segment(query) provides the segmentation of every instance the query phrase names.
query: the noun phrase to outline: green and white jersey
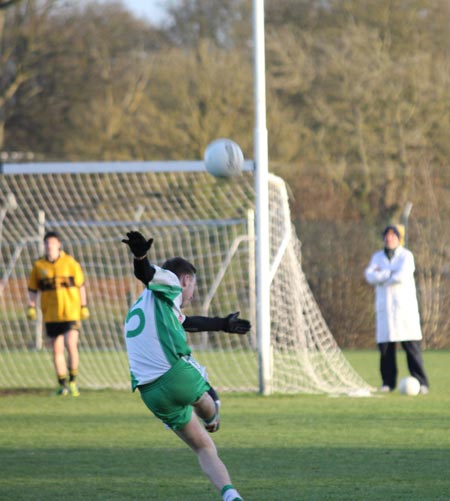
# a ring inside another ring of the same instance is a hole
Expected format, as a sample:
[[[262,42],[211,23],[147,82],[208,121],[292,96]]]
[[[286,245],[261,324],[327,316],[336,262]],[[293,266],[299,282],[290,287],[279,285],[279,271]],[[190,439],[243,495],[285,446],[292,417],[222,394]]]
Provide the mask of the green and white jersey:
[[[152,280],[128,312],[125,323],[125,338],[130,370],[133,391],[140,385],[152,382],[164,374],[183,356],[191,355],[191,349],[187,343],[185,330],[182,325],[185,317],[181,311],[182,289],[178,277],[170,271],[154,266],[156,272]]]

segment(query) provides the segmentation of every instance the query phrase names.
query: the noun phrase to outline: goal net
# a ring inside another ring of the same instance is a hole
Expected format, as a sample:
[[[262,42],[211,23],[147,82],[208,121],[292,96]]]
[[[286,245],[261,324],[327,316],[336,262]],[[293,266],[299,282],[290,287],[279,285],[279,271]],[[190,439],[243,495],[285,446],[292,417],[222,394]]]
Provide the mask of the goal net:
[[[153,263],[160,264],[169,257],[180,255],[193,262],[198,270],[198,295],[185,314],[221,316],[237,311],[252,321],[252,332],[245,336],[222,333],[195,333],[188,336],[196,358],[207,367],[211,384],[221,391],[258,391],[258,361],[254,286],[256,274],[270,271],[255,269],[255,243],[253,209],[255,196],[253,174],[245,171],[241,177],[225,180],[217,179],[185,162],[178,162],[177,171],[165,168],[165,163],[140,163],[136,169],[124,162],[121,166],[107,163],[96,169],[82,164],[65,164],[59,169],[49,164],[6,164],[1,175],[0,251],[0,388],[49,388],[56,384],[51,355],[40,317],[34,322],[28,321],[25,314],[27,302],[27,283],[32,264],[43,252],[42,241],[45,231],[52,230],[61,233],[64,250],[80,261],[86,276],[86,286],[91,317],[83,322],[80,338],[80,362],[78,382],[81,388],[129,388],[129,373],[124,344],[123,325],[126,312],[144,287],[133,276],[132,255],[121,241],[127,231],[138,230],[155,241],[149,255]],[[271,282],[271,366],[273,391],[287,393],[321,393],[356,394],[370,391],[370,387],[350,366],[330,333],[310,290],[301,267],[301,246],[291,223],[286,186],[282,179],[269,175]]]

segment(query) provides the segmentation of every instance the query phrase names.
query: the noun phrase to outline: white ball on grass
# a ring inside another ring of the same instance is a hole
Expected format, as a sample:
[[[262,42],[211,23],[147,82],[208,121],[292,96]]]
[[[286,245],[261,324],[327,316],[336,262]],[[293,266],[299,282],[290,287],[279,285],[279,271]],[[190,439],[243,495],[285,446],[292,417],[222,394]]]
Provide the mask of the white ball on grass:
[[[240,175],[242,172],[244,161],[244,157],[240,146],[235,142],[229,139],[221,138],[210,143],[205,150],[204,155],[204,160],[206,169],[208,172],[216,177],[232,177]]]
[[[420,392],[420,382],[415,378],[411,376],[401,379],[401,380],[399,384],[399,390],[401,394],[406,395],[414,396],[419,394]]]

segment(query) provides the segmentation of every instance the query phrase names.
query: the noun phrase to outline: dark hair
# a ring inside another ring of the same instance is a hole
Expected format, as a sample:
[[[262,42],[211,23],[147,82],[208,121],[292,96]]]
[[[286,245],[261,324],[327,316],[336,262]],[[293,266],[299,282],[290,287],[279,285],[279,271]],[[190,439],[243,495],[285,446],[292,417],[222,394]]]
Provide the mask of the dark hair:
[[[45,234],[44,239],[44,243],[47,239],[51,238],[55,238],[61,242],[61,238],[59,234],[57,232],[53,231],[49,231]]]
[[[383,239],[389,231],[390,231],[394,232],[396,236],[400,239],[400,233],[398,228],[394,225],[389,225],[384,229],[383,234]]]
[[[162,266],[162,268],[168,270],[172,272],[179,278],[184,274],[189,275],[195,275],[197,272],[196,268],[188,261],[180,257],[174,257],[167,260]]]

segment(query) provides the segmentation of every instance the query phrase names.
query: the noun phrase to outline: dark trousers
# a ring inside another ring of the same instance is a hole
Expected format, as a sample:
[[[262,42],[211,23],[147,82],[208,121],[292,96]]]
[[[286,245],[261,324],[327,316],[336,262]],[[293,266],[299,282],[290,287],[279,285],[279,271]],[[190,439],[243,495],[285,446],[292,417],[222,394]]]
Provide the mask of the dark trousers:
[[[380,369],[383,385],[389,386],[392,390],[396,387],[397,377],[396,346],[396,342],[389,342],[385,343],[379,343],[378,346],[380,353]],[[420,341],[405,341],[401,343],[403,349],[406,353],[408,369],[411,375],[417,379],[421,385],[429,386],[428,379],[424,370]]]

